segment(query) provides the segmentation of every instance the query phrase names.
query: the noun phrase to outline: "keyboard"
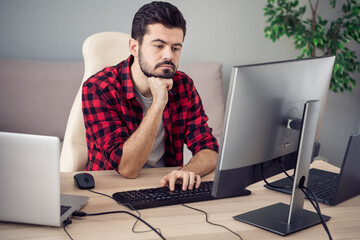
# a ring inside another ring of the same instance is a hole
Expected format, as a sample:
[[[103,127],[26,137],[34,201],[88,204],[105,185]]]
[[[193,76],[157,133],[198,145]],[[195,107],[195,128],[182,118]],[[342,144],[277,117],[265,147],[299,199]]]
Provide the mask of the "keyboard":
[[[207,181],[201,183],[199,188],[191,190],[182,190],[181,185],[175,185],[175,191],[170,191],[168,187],[161,187],[144,189],[136,190],[129,191],[117,192],[113,194],[113,198],[118,202],[132,209],[137,209],[135,210],[150,208],[172,205],[183,203],[189,203],[210,200],[217,199],[211,195],[213,183],[213,181]]]
[[[315,198],[326,199],[330,196],[333,197],[335,193],[336,187],[337,184],[339,180],[339,176],[337,175],[335,175],[330,178],[326,179],[323,181],[312,184],[309,184],[308,187],[314,194],[317,197]]]
[[[310,169],[309,176],[308,185],[307,183],[307,188],[313,192],[319,202],[327,204],[332,205],[334,200],[336,189],[338,183],[340,178],[339,174],[325,171],[317,169]],[[277,188],[267,185],[265,187],[273,190],[278,191],[289,194],[293,193],[292,192],[292,188],[287,187],[293,185],[293,181],[287,177],[282,179],[281,179],[271,183],[272,185],[277,186]]]
[[[60,206],[60,216],[62,216],[65,212],[71,208],[71,206],[61,205]]]

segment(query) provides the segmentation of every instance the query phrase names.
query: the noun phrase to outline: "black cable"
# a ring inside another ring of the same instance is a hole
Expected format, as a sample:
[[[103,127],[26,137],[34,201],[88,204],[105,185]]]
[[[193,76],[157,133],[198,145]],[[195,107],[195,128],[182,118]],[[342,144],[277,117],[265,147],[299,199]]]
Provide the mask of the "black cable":
[[[90,192],[104,196],[105,196],[112,199],[113,200],[114,200],[112,196],[102,193],[95,191],[91,189],[88,189]]]
[[[162,236],[161,230],[158,228],[154,228],[149,224],[145,221],[141,219],[141,215],[139,211],[134,208],[133,207],[129,202],[128,204],[124,204],[129,206],[130,208],[138,213],[138,216],[126,211],[116,211],[100,213],[88,214],[84,212],[79,211],[75,211],[72,215],[73,216],[81,217],[90,216],[102,215],[116,213],[125,213],[130,215],[136,218],[136,220],[132,228],[132,232],[137,233],[143,233],[153,231],[157,233],[162,239],[166,239]],[[141,231],[137,231],[136,232],[135,227],[138,221],[142,222],[150,228],[152,230]],[[66,229],[66,226],[72,223],[72,222],[69,218],[63,222],[63,228],[68,237],[72,240],[74,240],[73,239]],[[117,202],[112,196],[102,193],[89,189],[88,189],[90,192],[104,196],[108,197],[113,200]]]
[[[311,203],[317,212],[319,216],[321,222],[329,238],[329,240],[332,240],[332,237],[330,232],[324,219],[323,218],[320,208],[320,207],[317,200],[315,195],[314,195],[312,191],[307,188],[303,186],[301,187],[300,188],[303,193],[304,193]],[[313,200],[315,201],[316,205],[316,207],[314,203],[313,204]],[[308,195],[309,192],[311,196]]]
[[[330,232],[324,219],[323,218],[317,199],[313,192],[306,187],[304,186],[299,186],[299,188],[304,194],[308,199],[316,211],[325,230],[328,235],[329,239],[332,240],[332,237]],[[287,173],[284,168],[282,160],[280,158],[280,166],[282,170],[287,176],[289,178],[293,181],[295,180],[289,175]],[[315,205],[313,201],[313,199],[315,201]],[[308,195],[310,194],[311,196]]]
[[[267,185],[273,188],[291,188],[294,186],[276,186],[271,183],[268,182],[265,177],[263,171],[263,163],[261,163],[260,168],[260,173],[263,180]],[[291,178],[290,175],[289,177]]]
[[[129,206],[130,209],[131,207],[131,210],[136,211],[136,212],[138,215],[138,217],[132,227],[132,232],[137,233],[144,233],[148,232],[153,231],[152,229],[148,230],[140,231],[135,230],[135,227],[141,217],[141,213],[136,209],[129,203],[121,203],[121,204]],[[88,189],[90,192],[104,196],[105,196],[117,202],[118,203],[112,196],[102,193],[95,191],[91,189]],[[156,230],[157,231],[161,233],[161,230],[159,228],[155,228]]]
[[[73,239],[66,229],[66,226],[70,225],[72,222],[69,218],[67,219],[63,222],[63,228],[68,237],[72,240],[73,240]]]
[[[293,177],[288,174],[283,165],[283,162],[281,157],[279,160],[280,166],[282,170],[288,178],[290,178],[293,182]]]
[[[137,223],[139,220],[140,219],[136,219],[135,223],[134,223],[132,228],[132,232],[137,233],[144,233],[152,231],[153,230],[147,230],[139,231],[135,230],[135,227]],[[138,212],[138,217],[141,218],[141,213],[136,209],[129,203],[121,203],[121,204],[129,206],[131,209],[132,210],[136,212],[137,214]],[[160,233],[161,233],[161,229],[159,228],[154,228]]]
[[[142,222],[146,225],[156,233],[158,234],[160,238],[165,240],[161,233],[160,233],[154,228],[152,226],[142,219],[131,213],[127,211],[113,211],[107,212],[93,213],[89,214],[84,212],[78,211],[77,211],[73,213],[73,216],[85,217],[86,216],[95,216],[111,214],[120,213],[124,213],[132,216]]]
[[[229,231],[238,237],[242,240],[241,236],[235,232],[225,226],[211,222],[208,220],[208,216],[207,212],[203,211],[204,210],[199,209],[186,205],[182,203],[180,204],[183,205],[183,206],[191,209],[197,211],[204,213],[206,218],[205,218],[207,223],[211,224],[212,225],[221,227]]]

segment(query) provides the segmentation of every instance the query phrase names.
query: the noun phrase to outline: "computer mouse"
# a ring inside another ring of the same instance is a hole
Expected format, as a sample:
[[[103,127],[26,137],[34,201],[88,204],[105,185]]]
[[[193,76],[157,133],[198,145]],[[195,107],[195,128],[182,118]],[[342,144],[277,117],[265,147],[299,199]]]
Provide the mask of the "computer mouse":
[[[75,175],[74,176],[74,180],[75,186],[76,186],[80,189],[91,189],[95,187],[95,183],[94,179],[92,175],[88,173],[79,173]]]

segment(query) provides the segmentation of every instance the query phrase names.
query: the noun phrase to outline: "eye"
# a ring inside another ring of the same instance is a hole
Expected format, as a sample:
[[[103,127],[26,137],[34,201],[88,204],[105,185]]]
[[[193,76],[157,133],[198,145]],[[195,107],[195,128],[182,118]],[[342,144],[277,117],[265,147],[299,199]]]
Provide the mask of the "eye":
[[[172,50],[175,52],[177,52],[181,50],[181,48],[177,47],[172,47]]]
[[[154,45],[154,47],[158,49],[162,49],[163,47],[163,45]]]

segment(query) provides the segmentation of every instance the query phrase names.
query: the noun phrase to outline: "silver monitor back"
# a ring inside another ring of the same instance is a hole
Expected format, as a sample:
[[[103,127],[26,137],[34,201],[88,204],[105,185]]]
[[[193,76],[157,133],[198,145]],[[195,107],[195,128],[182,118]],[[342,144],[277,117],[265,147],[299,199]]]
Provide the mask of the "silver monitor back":
[[[220,153],[219,169],[224,170],[247,166],[273,159],[297,150],[299,137],[298,132],[287,128],[285,122],[287,118],[302,119],[304,103],[308,100],[320,100],[321,115],[319,118],[316,136],[317,141],[319,137],[320,129],[331,77],[333,57],[289,61],[234,67],[232,71],[231,84],[228,95],[226,116]]]
[[[303,209],[304,197],[300,190],[307,182],[309,167],[313,155],[314,143],[318,140],[335,57],[318,58],[286,61],[235,67],[233,69],[228,97],[223,134],[212,193],[216,197],[225,197],[251,194],[245,188],[253,183],[281,172],[277,159],[287,159],[291,164],[284,169],[296,168],[291,202],[290,206],[282,203],[276,204],[234,216],[234,219],[283,235],[292,233],[320,223],[319,217],[316,213]],[[331,217],[322,215],[323,219],[327,220]],[[279,219],[274,219],[275,215]]]
[[[233,67],[228,94],[223,133],[215,177],[213,195],[217,197],[236,195],[234,191],[238,191],[239,185],[243,188],[261,179],[256,176],[257,172],[250,173],[243,167],[251,167],[264,162],[288,155],[297,151],[299,140],[299,131],[287,128],[287,119],[301,119],[305,103],[309,100],[320,100],[320,107],[315,140],[318,141],[334,62],[334,57],[317,58],[305,59],[276,62]]]

